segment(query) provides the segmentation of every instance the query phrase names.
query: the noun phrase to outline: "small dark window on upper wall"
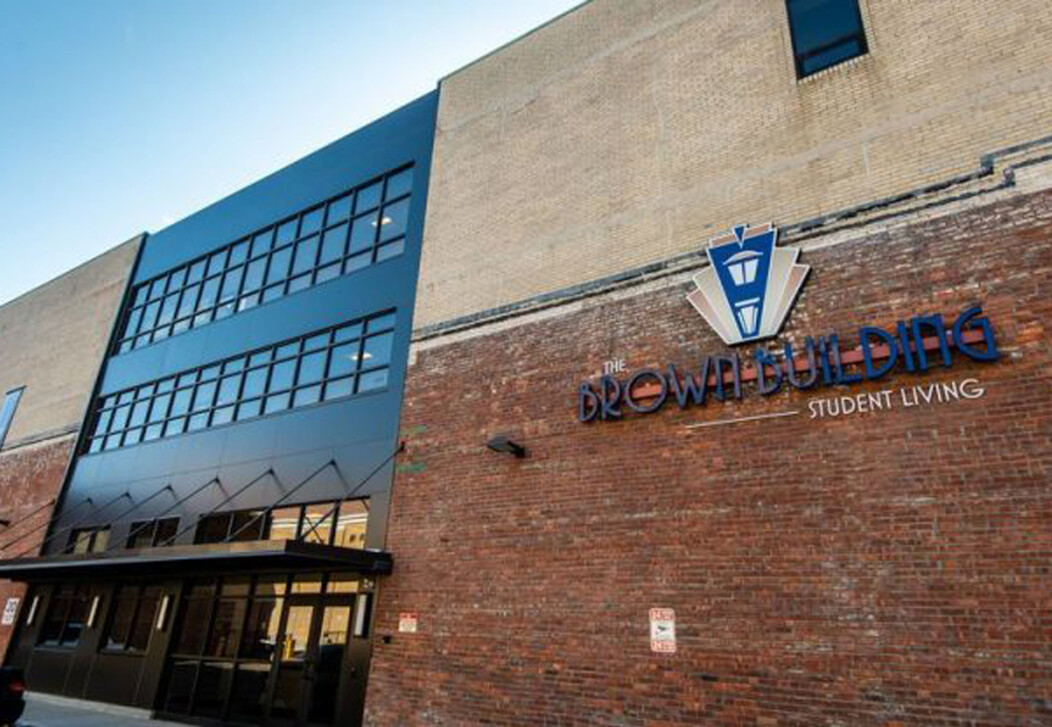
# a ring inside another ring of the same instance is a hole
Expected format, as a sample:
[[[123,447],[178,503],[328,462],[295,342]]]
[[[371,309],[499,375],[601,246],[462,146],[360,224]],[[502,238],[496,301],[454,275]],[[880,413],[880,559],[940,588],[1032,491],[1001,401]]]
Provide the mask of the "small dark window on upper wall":
[[[802,78],[866,53],[868,48],[859,7],[858,0],[786,0],[797,76]]]
[[[8,430],[25,387],[20,387],[7,392],[0,410],[0,447],[2,447]]]

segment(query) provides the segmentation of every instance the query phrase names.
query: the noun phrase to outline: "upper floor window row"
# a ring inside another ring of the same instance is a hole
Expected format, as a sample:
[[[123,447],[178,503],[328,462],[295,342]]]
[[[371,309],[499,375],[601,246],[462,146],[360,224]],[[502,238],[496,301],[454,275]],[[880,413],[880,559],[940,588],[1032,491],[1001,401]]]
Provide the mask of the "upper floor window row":
[[[118,354],[130,351],[256,306],[400,255],[404,251],[414,168],[406,167],[395,171],[226,246],[136,286],[116,344]]]
[[[868,45],[857,0],[786,0],[797,78],[805,77],[868,52]]]
[[[87,446],[88,454],[114,449],[301,407],[321,402],[384,389],[388,383],[396,317],[394,312],[385,312],[180,373],[103,397],[97,402]]]

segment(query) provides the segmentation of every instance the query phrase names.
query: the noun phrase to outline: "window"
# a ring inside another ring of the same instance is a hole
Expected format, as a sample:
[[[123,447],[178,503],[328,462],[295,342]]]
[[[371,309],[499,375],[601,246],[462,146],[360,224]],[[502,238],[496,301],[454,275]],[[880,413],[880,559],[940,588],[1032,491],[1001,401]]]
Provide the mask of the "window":
[[[300,213],[136,286],[117,343],[117,354],[130,351],[326,281],[395,257],[404,251],[413,175],[413,167],[404,167]]]
[[[90,594],[86,587],[61,586],[54,591],[42,625],[39,640],[40,645],[72,647],[77,644],[86,624],[90,608]]]
[[[868,47],[857,0],[787,0],[787,6],[797,77],[802,78],[868,52]]]
[[[110,651],[144,652],[148,645],[161,595],[161,588],[154,586],[121,586],[117,590],[113,600],[110,619],[106,634],[102,642],[104,649]]]
[[[155,520],[134,522],[131,526],[126,544],[126,548],[137,548],[154,547],[164,545],[170,545],[169,541],[176,535],[178,527],[179,517]]]
[[[267,539],[276,540],[292,540],[301,539],[307,542],[335,545],[350,548],[364,548],[365,534],[368,521],[368,507],[365,500],[350,500],[341,502],[332,501],[275,508],[266,518],[260,517],[260,510],[244,510],[210,514],[200,519],[195,534],[195,544],[224,542],[229,536],[234,541]]]
[[[24,391],[24,387],[20,387],[7,392],[5,396],[2,409],[0,409],[0,449],[3,445],[10,425],[21,397]]]
[[[75,529],[71,531],[65,552],[79,554],[104,552],[107,548],[109,537],[109,526]]]
[[[197,526],[195,533],[195,543],[200,544],[223,542],[229,538],[234,541],[248,541],[261,539],[265,519],[260,510],[247,510],[212,514],[201,519]]]
[[[385,312],[310,334],[100,398],[97,404],[86,453],[97,453],[314,404],[383,389],[388,385],[396,319],[395,312]]]

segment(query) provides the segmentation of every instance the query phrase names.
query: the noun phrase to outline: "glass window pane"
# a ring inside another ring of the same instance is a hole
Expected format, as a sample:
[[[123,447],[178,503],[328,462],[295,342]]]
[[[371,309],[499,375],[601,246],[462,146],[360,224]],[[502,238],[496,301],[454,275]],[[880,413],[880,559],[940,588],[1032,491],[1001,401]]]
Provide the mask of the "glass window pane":
[[[298,221],[296,217],[280,225],[277,232],[277,244],[282,245],[292,241],[296,236],[297,223]]]
[[[371,334],[388,330],[394,327],[396,320],[396,316],[393,312],[385,315],[372,318],[367,322],[367,332]]]
[[[168,406],[172,398],[170,394],[163,394],[156,397],[153,401],[149,417],[149,422],[156,422],[164,419],[167,415]]]
[[[363,393],[369,391],[381,389],[387,385],[388,373],[388,369],[381,369],[379,370],[370,372],[363,374],[358,377],[358,392]]]
[[[180,305],[177,314],[178,318],[184,318],[196,311],[197,299],[201,285],[196,284],[191,286],[184,291]]]
[[[291,259],[291,247],[286,247],[274,253],[271,258],[266,280],[268,284],[285,279],[288,275],[289,264]]]
[[[270,669],[269,665],[252,663],[240,663],[237,668],[230,697],[229,714],[231,719],[252,724],[262,724],[265,713],[265,707],[267,703],[267,685]],[[276,644],[271,646],[271,652],[276,651]]]
[[[266,258],[262,258],[254,260],[247,266],[244,278],[244,284],[243,289],[246,291],[255,291],[263,284],[264,274],[267,262]]]
[[[365,268],[371,265],[372,261],[372,255],[371,250],[363,253],[352,256],[345,260],[344,265],[344,274]]]
[[[296,506],[272,510],[269,517],[269,531],[268,538],[272,540],[294,540],[297,536],[301,507]]]
[[[288,392],[280,394],[273,395],[266,397],[264,405],[264,414],[269,414],[285,410],[289,408],[289,402],[290,396]]]
[[[242,378],[240,373],[225,377],[220,380],[218,392],[216,399],[216,405],[219,406],[232,403],[237,400]]]
[[[326,384],[324,395],[325,400],[331,400],[351,395],[353,391],[354,377],[348,377],[330,381]]]
[[[245,262],[248,256],[248,250],[249,244],[247,240],[239,243],[232,248],[230,254],[229,265],[239,265]]]
[[[240,648],[240,656],[244,658],[262,659],[271,660],[275,653],[283,599],[279,598],[255,598],[250,606],[246,625]]]
[[[192,394],[192,388],[179,389],[174,395],[171,408],[171,415],[175,416],[188,413]]]
[[[220,279],[216,277],[208,280],[204,283],[198,303],[197,310],[203,310],[211,307],[215,305],[219,291]]]
[[[362,358],[362,366],[367,367],[385,365],[390,362],[392,344],[393,342],[393,333],[386,333],[366,338]]]
[[[242,274],[245,268],[237,267],[227,272],[224,277],[220,295],[220,301],[225,302],[233,300],[237,295],[240,289]]]
[[[333,348],[329,364],[328,373],[328,378],[335,378],[349,375],[356,370],[360,344],[357,342],[341,345]]]
[[[201,627],[208,623],[209,613],[211,606],[213,590],[209,584],[198,584],[193,587],[188,595],[183,598],[181,623],[175,641],[174,654],[196,655],[201,653],[204,643],[206,629]]]
[[[225,704],[227,692],[230,686],[234,671],[234,665],[229,663],[213,662],[203,662],[200,668],[201,672],[194,691],[193,714],[209,717],[220,717]]]
[[[224,250],[212,254],[208,261],[208,267],[206,273],[208,277],[214,276],[221,272],[226,267],[226,262],[227,252]]]
[[[404,199],[404,200],[388,205],[384,208],[380,223],[380,241],[388,240],[404,235],[406,230],[410,199]]]
[[[165,711],[175,714],[184,714],[189,711],[191,697],[199,663],[195,661],[176,661],[172,662],[170,674],[167,683],[164,705]]]
[[[187,282],[192,283],[198,282],[202,280],[204,276],[207,261],[201,260],[193,264],[190,268],[187,279]]]
[[[376,257],[378,262],[396,257],[404,252],[405,244],[404,238],[400,238],[390,243],[384,244],[378,248]]]
[[[297,275],[310,270],[315,266],[319,238],[316,235],[296,243],[296,250],[292,270],[292,275]]]
[[[251,369],[245,376],[244,387],[242,396],[245,398],[257,397],[263,394],[267,375],[267,367]]]
[[[160,599],[161,589],[157,587],[146,587],[143,592],[142,599],[128,638],[127,649],[135,651],[146,651],[152,631],[158,604]]]
[[[358,338],[362,335],[363,327],[361,323],[354,323],[337,329],[334,333],[334,341],[339,342],[346,341]]]
[[[319,207],[303,215],[299,232],[299,236],[303,237],[319,230],[321,226],[323,210]]]
[[[177,534],[179,519],[178,517],[160,519],[156,524],[153,545],[160,546],[170,540]]]
[[[304,406],[318,402],[321,397],[321,385],[317,384],[308,387],[297,389],[294,394],[292,407],[298,407]]]
[[[353,548],[364,548],[366,531],[368,520],[368,512],[365,502],[361,500],[342,502],[337,520],[335,538],[333,544],[340,547]]]
[[[371,248],[376,238],[379,217],[377,211],[357,218],[352,223],[349,248],[351,252],[358,252]]]
[[[325,350],[302,356],[297,382],[299,385],[315,383],[319,381],[323,378],[327,353]]]
[[[316,272],[314,282],[318,284],[331,280],[340,276],[341,272],[341,264],[337,262],[321,268]]]
[[[331,225],[348,217],[350,213],[352,199],[351,195],[346,195],[329,203],[326,224]]]
[[[64,645],[72,645],[78,642],[84,629],[89,610],[89,594],[87,590],[78,588],[74,592],[64,627],[59,642]]]
[[[138,588],[120,587],[113,600],[114,604],[107,635],[103,640],[104,648],[109,649],[124,649],[127,644],[139,595]]]
[[[411,167],[389,177],[387,183],[385,198],[392,199],[407,194],[411,191],[413,175],[413,168]]]
[[[288,360],[283,362],[275,364],[272,368],[272,374],[268,390],[272,392],[292,388],[295,365],[295,360]]]
[[[65,618],[73,598],[73,588],[69,586],[64,586],[57,589],[53,592],[42,626],[39,639],[41,644],[58,644],[65,624]]]
[[[235,407],[231,405],[229,406],[217,408],[212,415],[210,425],[213,426],[217,426],[231,422],[233,420]]]
[[[257,417],[261,414],[262,403],[262,399],[253,399],[245,402],[238,405],[235,418],[240,421],[241,420]]]
[[[160,311],[157,323],[161,325],[169,323],[174,319],[178,303],[179,295],[177,293],[165,296],[162,307]]]
[[[289,294],[303,290],[309,287],[311,283],[311,274],[307,273],[292,279],[288,282],[287,293]]]
[[[381,180],[360,190],[357,195],[356,206],[356,211],[360,213],[379,205],[383,184]]]
[[[216,389],[215,382],[206,382],[198,385],[195,391],[193,406],[193,411],[200,411],[211,407],[212,405]]]
[[[337,227],[331,228],[324,233],[322,247],[318,265],[325,265],[343,257],[348,228],[348,224],[342,224]]]
[[[331,541],[335,511],[335,505],[331,502],[311,505],[304,507],[304,516],[302,526],[302,539],[306,542],[327,544]]]

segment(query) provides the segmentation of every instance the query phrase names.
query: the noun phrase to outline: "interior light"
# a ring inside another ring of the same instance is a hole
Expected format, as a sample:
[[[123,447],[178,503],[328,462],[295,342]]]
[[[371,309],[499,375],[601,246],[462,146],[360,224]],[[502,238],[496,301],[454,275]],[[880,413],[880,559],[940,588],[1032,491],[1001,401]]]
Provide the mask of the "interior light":
[[[394,221],[390,217],[385,215],[379,222],[380,225],[386,225],[391,223]],[[379,225],[376,220],[373,220],[370,224],[375,227]]]

